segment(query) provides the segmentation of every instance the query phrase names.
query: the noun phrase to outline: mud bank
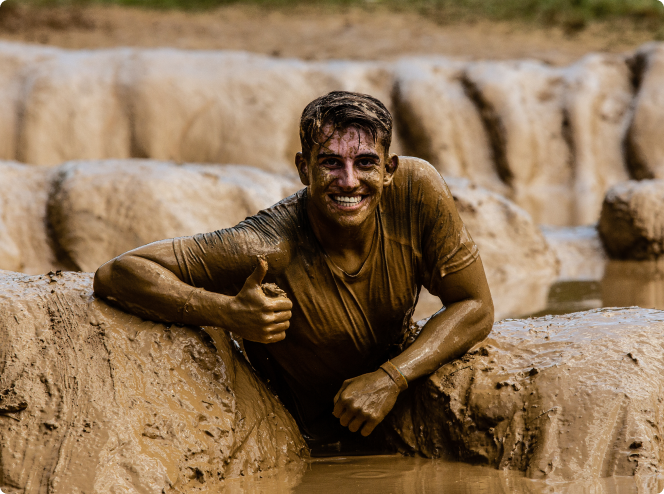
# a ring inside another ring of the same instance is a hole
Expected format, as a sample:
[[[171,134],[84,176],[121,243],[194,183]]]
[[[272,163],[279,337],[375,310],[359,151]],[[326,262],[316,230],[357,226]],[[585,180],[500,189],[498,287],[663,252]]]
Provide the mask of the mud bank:
[[[217,346],[197,328],[157,325],[120,312],[91,297],[91,274],[68,273],[31,277],[5,271],[0,273],[0,331],[3,344],[0,349],[0,486],[5,492],[38,493],[106,492],[177,493],[219,488],[226,479],[291,465],[297,468],[307,450],[291,416],[255,377],[246,360],[233,349],[226,335],[216,337]]]
[[[225,333],[217,333],[213,341],[196,328],[161,325],[127,315],[91,297],[91,274],[58,273],[36,277],[0,271],[0,330],[4,343],[0,353],[0,486],[5,492],[102,493],[121,492],[180,493],[221,491],[226,480],[280,469],[296,486],[302,478],[304,444],[291,417],[255,376],[244,358],[234,350]],[[651,479],[664,462],[660,429],[664,416],[661,393],[664,370],[664,312],[635,308],[596,310],[572,315],[498,322],[489,338],[461,359],[448,364],[407,392],[388,419],[400,436],[404,450],[432,457],[447,457],[526,473],[526,477],[555,481],[594,481],[607,476],[634,476]]]
[[[649,44],[633,55],[592,54],[567,67],[554,67],[533,60],[483,62],[457,61],[439,57],[405,59],[399,62],[304,62],[236,52],[159,49],[115,49],[91,51],[75,51],[2,42],[0,46],[0,129],[7,138],[0,145],[0,158],[50,166],[72,159],[145,158],[183,162],[241,163],[280,173],[293,172],[292,157],[299,148],[297,126],[302,108],[317,95],[336,89],[366,92],[378,97],[393,111],[397,123],[394,151],[425,158],[446,175],[470,178],[485,187],[508,196],[532,215],[537,224],[574,225],[596,222],[606,188],[629,178],[659,177],[664,146],[655,132],[664,116],[661,100],[663,45]],[[556,209],[546,207],[555,201]]]
[[[662,212],[664,205],[664,180],[657,180],[629,181],[613,186],[607,193],[602,208],[598,228],[603,244],[611,258],[623,260],[654,260],[664,255],[664,216]]]
[[[94,271],[102,263],[128,250],[153,241],[229,227],[286,197],[300,188],[299,181],[250,167],[234,165],[183,165],[145,160],[118,160],[99,162],[70,162],[57,167],[30,166],[9,162],[0,162],[0,233],[0,269],[37,274],[59,269]]]
[[[496,324],[490,337],[463,358],[442,367],[418,389],[397,424],[410,448],[430,456],[452,455],[462,460],[483,463],[503,469],[523,470],[529,478],[556,481],[588,480],[611,476],[649,475],[660,471],[664,457],[661,426],[664,415],[661,392],[664,361],[661,350],[664,340],[664,311],[630,308],[626,309],[601,309],[562,316],[503,321]]]

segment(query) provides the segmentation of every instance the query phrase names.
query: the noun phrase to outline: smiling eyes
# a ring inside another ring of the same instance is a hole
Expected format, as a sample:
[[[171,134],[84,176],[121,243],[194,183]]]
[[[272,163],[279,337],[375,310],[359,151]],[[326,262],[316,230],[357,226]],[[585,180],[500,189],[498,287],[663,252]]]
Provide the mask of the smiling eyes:
[[[367,157],[358,159],[355,163],[359,168],[370,168],[378,165],[380,161],[376,158]],[[332,157],[330,158],[326,158],[319,162],[322,166],[330,168],[339,168],[343,166],[343,162],[338,158]]]

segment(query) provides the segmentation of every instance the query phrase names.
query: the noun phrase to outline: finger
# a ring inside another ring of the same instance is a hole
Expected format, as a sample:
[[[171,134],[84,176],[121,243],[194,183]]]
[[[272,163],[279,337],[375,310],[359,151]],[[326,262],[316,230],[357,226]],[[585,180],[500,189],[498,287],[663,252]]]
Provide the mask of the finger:
[[[288,320],[284,322],[272,324],[264,328],[264,331],[269,334],[271,334],[283,332],[288,329],[290,324]]]
[[[352,420],[348,426],[349,430],[352,432],[356,432],[359,430],[366,420],[366,416],[362,415],[364,414],[359,414]]]
[[[344,381],[340,389],[333,399],[333,402],[336,404],[339,399],[341,394],[346,388],[350,383],[350,380],[345,380],[347,381]]]
[[[260,286],[264,278],[268,271],[268,264],[266,260],[260,257],[257,257],[258,262],[257,266],[253,272],[247,279],[244,286]]]
[[[346,409],[342,415],[340,419],[340,422],[343,427],[347,427],[355,418],[356,417],[356,413],[355,412],[348,409]]]
[[[367,436],[371,434],[380,421],[373,419],[369,419],[365,424],[361,431],[361,434],[366,437]]]
[[[270,313],[267,317],[267,321],[271,322],[272,323],[280,323],[289,321],[292,315],[290,311],[280,311],[282,312],[278,312]]]
[[[265,310],[274,311],[272,312],[291,311],[293,304],[289,299],[284,297],[279,297],[281,298],[269,299],[264,303]]]
[[[345,403],[342,401],[337,401],[334,406],[333,415],[338,418],[341,418],[345,410]]]
[[[263,339],[263,343],[275,343],[284,340],[286,337],[286,333],[282,331],[282,332],[270,334]]]

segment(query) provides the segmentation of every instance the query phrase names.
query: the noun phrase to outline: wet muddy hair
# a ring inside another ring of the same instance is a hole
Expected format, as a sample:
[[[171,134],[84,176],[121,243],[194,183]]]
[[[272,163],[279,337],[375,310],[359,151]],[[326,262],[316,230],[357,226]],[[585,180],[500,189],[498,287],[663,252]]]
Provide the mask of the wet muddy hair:
[[[389,111],[378,99],[365,94],[343,91],[334,91],[316,99],[307,105],[302,114],[300,125],[300,137],[303,155],[309,159],[313,146],[325,143],[317,141],[322,135],[322,128],[329,123],[333,126],[334,131],[354,126],[363,129],[372,136],[374,143],[381,142],[387,154],[391,143],[393,120]]]

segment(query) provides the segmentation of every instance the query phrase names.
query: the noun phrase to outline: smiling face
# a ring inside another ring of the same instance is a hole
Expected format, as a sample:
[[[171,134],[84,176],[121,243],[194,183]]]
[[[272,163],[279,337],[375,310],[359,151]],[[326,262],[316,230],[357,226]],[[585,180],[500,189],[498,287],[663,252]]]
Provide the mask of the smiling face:
[[[314,145],[310,156],[306,157],[299,153],[296,158],[296,163],[302,183],[308,186],[309,203],[313,209],[314,218],[343,228],[362,226],[368,218],[373,218],[373,214],[380,201],[384,186],[388,186],[398,165],[398,158],[394,155],[388,157],[386,151],[380,143],[374,142],[370,134],[364,130],[353,126],[332,132],[332,125],[324,125],[322,145]]]

